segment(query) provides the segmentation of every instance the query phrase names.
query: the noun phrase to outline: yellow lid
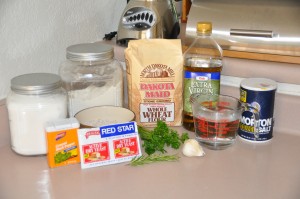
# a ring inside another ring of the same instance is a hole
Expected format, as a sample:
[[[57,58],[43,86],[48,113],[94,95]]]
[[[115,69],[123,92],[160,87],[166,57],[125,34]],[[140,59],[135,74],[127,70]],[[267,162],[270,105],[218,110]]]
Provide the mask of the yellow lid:
[[[211,33],[212,33],[212,23],[210,22],[198,22],[197,25],[197,32],[200,33],[204,34]]]

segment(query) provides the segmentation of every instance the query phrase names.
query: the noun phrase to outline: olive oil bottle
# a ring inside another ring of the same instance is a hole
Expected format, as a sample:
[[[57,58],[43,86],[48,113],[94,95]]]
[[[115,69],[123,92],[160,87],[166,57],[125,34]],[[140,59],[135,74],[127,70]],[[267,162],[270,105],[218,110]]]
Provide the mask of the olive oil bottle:
[[[214,95],[220,93],[220,81],[222,66],[222,49],[215,40],[211,37],[212,31],[212,23],[208,22],[197,22],[197,36],[193,42],[184,53],[184,94],[183,123],[183,127],[188,130],[194,131],[194,125],[193,118],[192,109],[190,101],[190,96],[194,93],[199,93],[203,94],[203,98],[209,95]]]

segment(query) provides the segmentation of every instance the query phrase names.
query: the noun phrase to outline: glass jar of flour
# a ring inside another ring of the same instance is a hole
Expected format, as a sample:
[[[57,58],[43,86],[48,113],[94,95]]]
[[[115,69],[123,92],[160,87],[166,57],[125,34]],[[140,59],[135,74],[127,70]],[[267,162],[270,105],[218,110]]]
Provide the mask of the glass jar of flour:
[[[84,109],[95,106],[109,105],[114,106],[123,106],[123,70],[121,65],[118,61],[114,59],[114,50],[112,46],[99,43],[84,43],[70,46],[66,50],[66,61],[62,63],[59,73],[63,81],[63,87],[68,91],[68,112],[70,117],[73,117],[75,114]]]
[[[47,153],[46,137],[45,134],[44,125],[49,121],[67,117],[67,95],[63,88],[61,87],[62,83],[59,75],[47,73],[33,73],[29,74],[26,74],[15,77],[11,80],[11,90],[7,97],[6,101],[8,110],[11,138],[11,145],[13,150],[17,153],[23,155],[43,155]]]

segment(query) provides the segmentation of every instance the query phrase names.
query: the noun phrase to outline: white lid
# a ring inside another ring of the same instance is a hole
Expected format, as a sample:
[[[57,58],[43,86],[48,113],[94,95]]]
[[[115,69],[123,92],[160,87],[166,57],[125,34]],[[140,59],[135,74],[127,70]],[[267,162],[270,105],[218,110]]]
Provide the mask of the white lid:
[[[59,119],[52,121],[47,122],[45,126],[46,132],[52,132],[61,130],[65,130],[70,129],[79,128],[80,125],[79,124],[78,120],[75,118],[66,118],[64,119]]]
[[[242,87],[249,90],[260,91],[265,91],[276,90],[277,86],[277,84],[274,80],[263,78],[246,78],[241,81],[241,87]]]

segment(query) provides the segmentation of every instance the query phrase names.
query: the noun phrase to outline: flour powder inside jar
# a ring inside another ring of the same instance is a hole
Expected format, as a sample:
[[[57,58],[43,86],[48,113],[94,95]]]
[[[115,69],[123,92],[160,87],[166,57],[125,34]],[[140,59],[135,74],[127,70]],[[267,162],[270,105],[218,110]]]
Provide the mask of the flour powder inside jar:
[[[63,87],[68,91],[68,112],[70,117],[72,117],[77,113],[82,110],[90,107],[107,105],[116,106],[123,106],[123,70],[120,63],[114,59],[114,50],[112,46],[99,43],[85,43],[68,46],[66,54],[67,60],[62,63],[59,73],[63,81]]]
[[[46,73],[33,73],[17,76],[11,80],[11,90],[7,98],[7,104],[9,119],[11,138],[11,145],[13,150],[17,153],[23,155],[43,155],[47,153],[46,140],[44,126],[46,122],[57,119],[66,118],[67,114],[67,99],[65,91],[61,88],[61,79],[58,75]]]

